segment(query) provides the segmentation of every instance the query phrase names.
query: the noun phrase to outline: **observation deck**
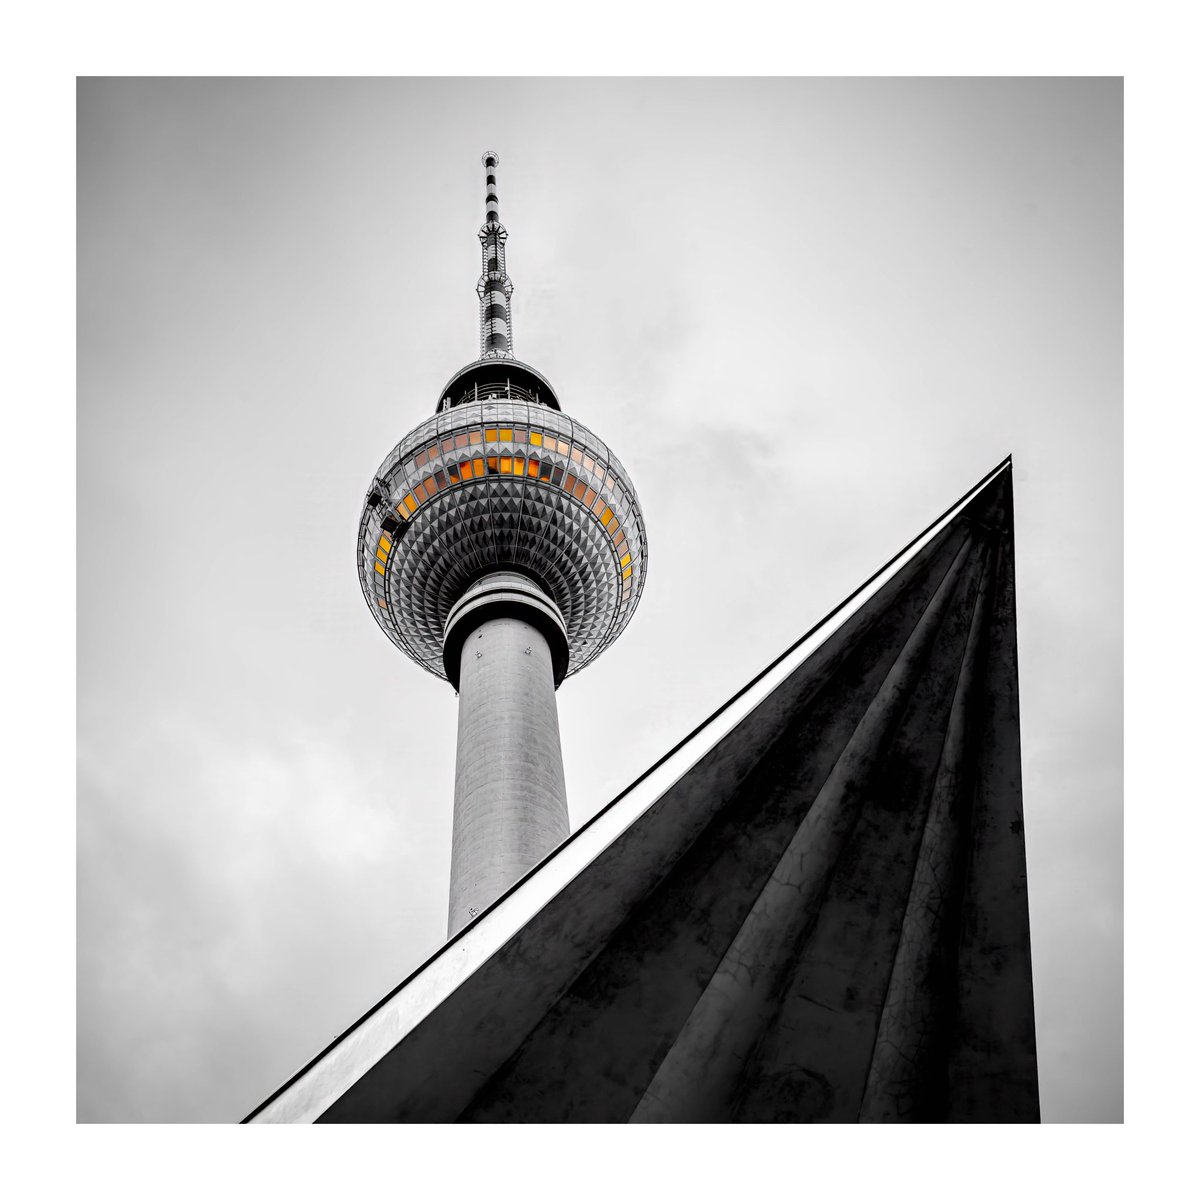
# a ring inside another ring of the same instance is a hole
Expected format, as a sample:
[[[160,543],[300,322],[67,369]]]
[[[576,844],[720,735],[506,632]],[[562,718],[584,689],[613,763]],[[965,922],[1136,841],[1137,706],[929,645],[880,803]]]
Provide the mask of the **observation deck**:
[[[438,411],[464,404],[487,399],[500,400],[519,400],[542,405],[561,412],[559,401],[550,383],[533,367],[516,359],[500,357],[485,357],[470,363],[454,374],[442,390],[438,405]]]

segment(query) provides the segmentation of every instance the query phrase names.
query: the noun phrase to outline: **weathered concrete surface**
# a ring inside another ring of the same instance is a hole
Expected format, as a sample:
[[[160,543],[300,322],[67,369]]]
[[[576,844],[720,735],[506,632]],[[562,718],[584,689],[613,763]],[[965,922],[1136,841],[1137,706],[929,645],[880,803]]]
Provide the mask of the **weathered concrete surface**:
[[[551,652],[546,636],[530,621],[510,616],[486,620],[466,636],[460,656],[458,729],[451,868],[449,932],[452,936],[539,862],[570,833]]]
[[[1006,471],[477,970],[323,1112],[326,1121],[715,1121],[1038,1120],[1017,723],[1010,472]]]

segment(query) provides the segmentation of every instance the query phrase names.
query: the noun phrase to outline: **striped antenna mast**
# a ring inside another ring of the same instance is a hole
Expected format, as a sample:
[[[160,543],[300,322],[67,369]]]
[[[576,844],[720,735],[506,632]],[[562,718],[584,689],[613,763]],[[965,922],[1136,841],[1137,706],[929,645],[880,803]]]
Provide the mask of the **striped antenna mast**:
[[[478,234],[482,248],[482,273],[476,288],[480,303],[481,358],[512,358],[511,295],[514,287],[506,272],[505,251],[507,232],[499,219],[496,171],[499,162],[497,153],[489,151],[484,154],[482,160],[485,170],[485,221]]]

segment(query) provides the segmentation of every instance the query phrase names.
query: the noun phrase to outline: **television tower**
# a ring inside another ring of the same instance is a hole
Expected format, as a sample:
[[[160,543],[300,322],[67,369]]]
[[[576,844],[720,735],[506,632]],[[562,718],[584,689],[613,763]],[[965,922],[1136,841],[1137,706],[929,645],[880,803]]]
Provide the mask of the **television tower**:
[[[449,921],[451,936],[533,867],[570,833],[555,694],[563,679],[587,666],[623,632],[640,598],[646,571],[646,535],[639,501],[627,473],[604,442],[579,421],[563,413],[555,391],[541,373],[513,356],[510,279],[506,269],[507,232],[499,219],[495,152],[483,156],[486,183],[485,220],[481,228],[482,272],[476,288],[480,305],[480,357],[457,372],[442,390],[435,413],[404,437],[378,469],[364,504],[358,535],[359,575],[370,609],[387,636],[416,664],[451,683],[459,697]]]

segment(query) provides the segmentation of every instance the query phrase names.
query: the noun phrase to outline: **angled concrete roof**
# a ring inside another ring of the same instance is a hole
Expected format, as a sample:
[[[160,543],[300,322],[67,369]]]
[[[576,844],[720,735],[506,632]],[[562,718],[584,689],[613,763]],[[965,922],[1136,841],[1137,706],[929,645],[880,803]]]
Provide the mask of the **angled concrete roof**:
[[[251,1122],[361,1121],[731,1121],[1038,1120],[1021,793],[1014,595],[1011,464],[1006,460],[827,617],[248,1117]]]

